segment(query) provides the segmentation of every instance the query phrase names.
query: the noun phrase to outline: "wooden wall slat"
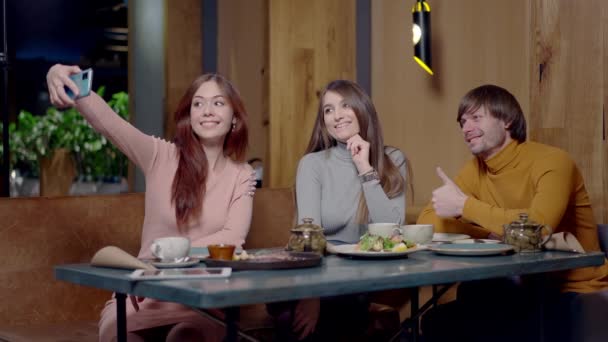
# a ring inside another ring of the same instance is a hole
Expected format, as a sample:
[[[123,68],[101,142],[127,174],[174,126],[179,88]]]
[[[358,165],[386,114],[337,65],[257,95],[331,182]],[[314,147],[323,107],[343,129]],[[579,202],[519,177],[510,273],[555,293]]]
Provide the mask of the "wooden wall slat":
[[[165,121],[165,137],[171,139],[174,133],[173,115],[179,101],[189,86],[195,78],[202,74],[202,61],[201,0],[186,0],[174,1],[166,0],[166,35],[165,44],[166,48],[165,75],[166,92]]]
[[[535,36],[532,47],[535,52],[531,59],[531,106],[533,114],[529,123],[530,138],[562,148],[569,152],[581,170],[592,202],[596,220],[605,223],[607,219],[606,164],[607,154],[606,143],[603,139],[603,109],[605,94],[606,70],[606,39],[605,35],[606,25],[605,9],[607,6],[603,0],[590,0],[583,3],[565,0],[538,0],[532,4],[532,23]],[[542,78],[538,75],[542,64]]]
[[[263,160],[267,169],[268,119],[268,105],[265,99],[268,95],[266,74],[268,41],[267,30],[268,15],[267,0],[223,0],[218,2],[218,72],[226,76],[239,90],[249,115],[249,151],[246,158],[259,158]]]
[[[596,216],[598,223],[608,223],[608,117],[606,112],[608,109],[608,4],[602,1],[601,6],[601,11],[602,15],[601,19],[603,34],[603,38],[602,55],[604,56],[601,71],[604,79],[603,86],[602,116],[603,122],[603,141],[601,150],[603,157],[603,168],[600,173],[603,175],[603,185],[602,189],[603,199],[598,203],[594,203],[595,212],[601,216]],[[603,213],[599,211],[603,209]]]
[[[270,165],[268,182],[270,187],[288,187],[294,184],[296,168],[310,137],[317,108],[317,92],[331,80],[341,78],[355,80],[355,2],[348,0],[321,0],[299,1],[269,0],[269,98],[270,114],[269,149]]]

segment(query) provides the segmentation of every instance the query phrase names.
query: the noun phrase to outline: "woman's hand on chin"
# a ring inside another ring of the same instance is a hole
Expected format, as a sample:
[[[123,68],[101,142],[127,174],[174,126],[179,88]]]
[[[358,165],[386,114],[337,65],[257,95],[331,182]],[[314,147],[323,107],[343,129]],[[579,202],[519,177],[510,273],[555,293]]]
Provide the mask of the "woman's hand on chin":
[[[370,143],[366,141],[358,134],[357,134],[350,138],[346,141],[347,147],[351,154],[354,163],[360,175],[370,171],[372,167],[369,160]]]

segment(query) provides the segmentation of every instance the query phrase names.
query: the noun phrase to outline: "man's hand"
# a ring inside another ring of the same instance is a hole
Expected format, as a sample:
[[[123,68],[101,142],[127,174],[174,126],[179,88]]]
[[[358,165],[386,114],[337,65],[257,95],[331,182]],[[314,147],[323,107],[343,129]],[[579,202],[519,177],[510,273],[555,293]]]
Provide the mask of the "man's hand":
[[[444,173],[440,167],[437,167],[436,171],[438,176],[442,179],[443,185],[432,192],[432,204],[437,216],[444,218],[453,217],[458,217],[462,215],[463,210],[467,197],[453,181]]]

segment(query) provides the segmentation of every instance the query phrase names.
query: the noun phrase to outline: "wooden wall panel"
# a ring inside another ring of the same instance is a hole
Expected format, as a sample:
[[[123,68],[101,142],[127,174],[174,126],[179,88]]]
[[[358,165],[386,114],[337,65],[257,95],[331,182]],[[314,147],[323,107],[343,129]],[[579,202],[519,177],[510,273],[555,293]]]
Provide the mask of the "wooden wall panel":
[[[218,2],[218,71],[230,79],[240,92],[249,115],[249,147],[248,159],[256,157],[264,161],[266,170],[268,167],[267,153],[268,143],[268,104],[266,100],[268,95],[267,72],[268,38],[267,34],[268,16],[268,5],[267,0],[223,0]]]
[[[271,187],[293,186],[295,178],[295,170],[309,140],[318,105],[317,94],[329,81],[338,78],[355,79],[355,1],[347,0],[319,0],[297,1],[269,0],[269,86],[270,126],[269,136],[270,152],[270,172],[268,182]]]
[[[435,166],[441,166],[448,175],[454,176],[471,155],[465,145],[456,120],[457,107],[462,96],[469,90],[482,84],[493,83],[509,89],[518,99],[527,114],[529,106],[529,0],[496,0],[491,2],[480,0],[434,0],[429,2],[431,9],[433,67],[435,75],[430,77],[412,60],[413,50],[411,34],[411,9],[414,1],[384,0],[372,2],[372,97],[379,113],[384,131],[386,143],[399,147],[409,156],[413,167],[416,198],[415,203],[419,205],[426,204],[430,199],[432,190],[441,184],[435,173]]]
[[[603,196],[598,203],[594,203],[595,207],[596,217],[598,223],[608,223],[608,142],[608,125],[606,113],[608,105],[608,5],[603,1],[601,10],[602,16],[601,20],[603,32],[603,49],[602,53],[604,57],[602,65],[602,72],[604,80],[603,85],[603,104],[602,108],[603,120],[602,119],[603,133],[602,152],[603,154],[603,168],[602,172],[603,178],[603,185],[602,190]]]
[[[607,150],[604,138],[603,109],[605,94],[606,64],[606,2],[601,0],[590,0],[583,3],[566,0],[538,0],[532,4],[532,27],[535,37],[531,47],[535,52],[531,59],[531,106],[533,114],[529,123],[530,138],[539,141],[563,148],[569,152],[581,170],[593,205],[597,222],[607,222],[606,168]]]
[[[202,61],[201,0],[186,0],[174,1],[166,0],[166,35],[165,39],[166,53],[166,61],[165,78],[166,90],[165,138],[173,138],[174,133],[173,114],[179,101],[193,80],[202,73]]]

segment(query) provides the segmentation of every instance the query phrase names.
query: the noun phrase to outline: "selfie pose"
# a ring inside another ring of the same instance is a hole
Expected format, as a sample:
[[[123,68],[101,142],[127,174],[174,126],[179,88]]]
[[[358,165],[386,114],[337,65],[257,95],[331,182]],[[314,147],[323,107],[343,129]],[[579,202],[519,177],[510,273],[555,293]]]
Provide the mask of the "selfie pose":
[[[403,152],[393,147],[385,146],[379,119],[371,99],[356,83],[346,80],[336,80],[328,84],[321,94],[317,115],[309,145],[298,166],[296,184],[297,216],[299,224],[305,218],[313,218],[313,223],[322,226],[329,243],[356,243],[366,231],[368,223],[381,222],[404,223],[406,200],[406,176],[412,175]],[[311,340],[353,341],[363,339],[367,327],[369,302],[366,295],[353,295],[320,299],[310,299],[296,302],[293,315],[288,315],[288,310],[270,306],[269,310],[284,321],[279,323],[286,330],[291,329],[299,339],[309,336]]]
[[[55,65],[48,72],[47,81],[52,104],[60,108],[75,106],[91,125],[120,149],[144,173],[146,182],[145,209],[141,246],[138,258],[151,258],[150,245],[154,239],[169,236],[187,236],[194,247],[223,243],[243,245],[251,220],[254,186],[253,169],[243,161],[247,147],[247,114],[238,92],[228,80],[216,74],[202,75],[193,82],[180,101],[174,115],[176,128],[175,139],[171,142],[144,134],[116,114],[96,93],[74,100],[64,91],[66,86],[74,95],[79,96],[79,88],[69,76],[81,72],[78,66]],[[222,338],[224,329],[181,304],[157,301],[149,298],[132,298],[132,305],[127,305],[127,328],[129,341],[161,340],[172,341],[216,341]],[[112,341],[116,339],[116,303],[112,298],[102,312],[99,327],[100,341]]]

